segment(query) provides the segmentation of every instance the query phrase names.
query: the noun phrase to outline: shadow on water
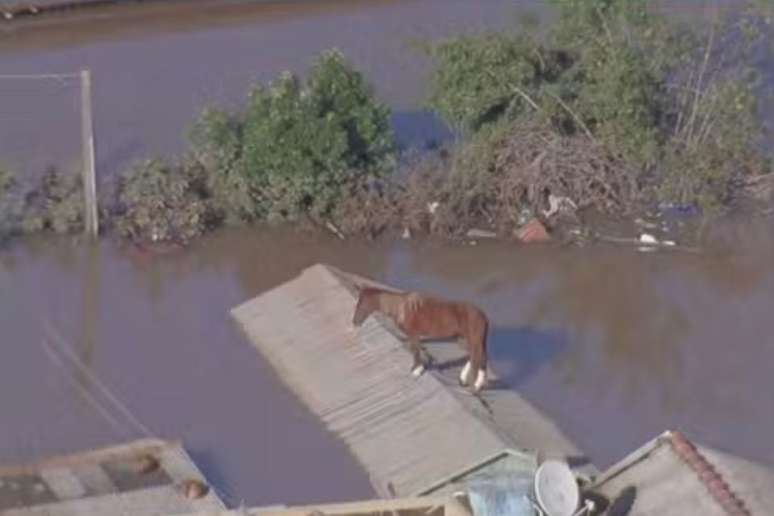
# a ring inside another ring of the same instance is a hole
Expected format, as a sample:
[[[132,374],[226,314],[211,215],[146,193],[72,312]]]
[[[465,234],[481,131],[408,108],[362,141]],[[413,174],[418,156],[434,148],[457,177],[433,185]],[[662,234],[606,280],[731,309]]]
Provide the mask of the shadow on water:
[[[566,338],[558,332],[542,331],[526,328],[510,328],[494,327],[489,330],[488,341],[488,353],[491,367],[496,371],[497,379],[490,382],[489,388],[496,389],[517,388],[539,370],[556,360],[557,356],[567,349]],[[466,354],[457,358],[433,364],[435,368],[441,371],[462,368],[468,359]],[[427,344],[438,342],[447,345],[455,345],[455,342],[444,339],[423,341]]]
[[[406,151],[413,149],[421,150],[448,142],[454,135],[445,123],[429,110],[415,110],[413,111],[397,111],[392,114],[391,123],[399,150]]]
[[[185,449],[189,454],[191,458],[207,480],[209,485],[214,487],[216,493],[228,506],[233,507],[239,506],[243,500],[234,499],[232,492],[226,488],[228,484],[227,476],[221,468],[222,460],[210,449],[189,446]]]
[[[527,328],[494,328],[490,331],[488,351],[491,361],[497,363],[496,370],[499,382],[508,387],[517,388],[539,370],[552,362],[567,349],[567,339],[560,332],[543,331]]]

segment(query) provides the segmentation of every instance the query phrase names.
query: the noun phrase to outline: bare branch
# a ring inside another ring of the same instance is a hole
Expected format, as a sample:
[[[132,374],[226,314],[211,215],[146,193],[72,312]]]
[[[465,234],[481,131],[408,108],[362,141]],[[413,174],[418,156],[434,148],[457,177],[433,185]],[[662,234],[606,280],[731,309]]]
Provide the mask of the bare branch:
[[[552,93],[548,92],[549,95],[553,98],[569,113],[582,129],[588,138],[594,142],[596,142],[596,140],[586,125],[566,103],[558,96]]]

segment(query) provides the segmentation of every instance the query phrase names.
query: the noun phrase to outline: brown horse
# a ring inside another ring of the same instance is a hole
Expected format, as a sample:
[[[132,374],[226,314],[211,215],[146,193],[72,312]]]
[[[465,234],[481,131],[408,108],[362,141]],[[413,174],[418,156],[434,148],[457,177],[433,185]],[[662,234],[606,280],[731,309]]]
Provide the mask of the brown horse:
[[[372,312],[378,311],[389,317],[405,335],[414,357],[411,374],[419,377],[429,365],[430,359],[429,355],[419,342],[423,339],[436,339],[455,338],[464,340],[468,355],[468,359],[460,375],[460,384],[469,386],[471,379],[471,373],[477,374],[473,390],[478,391],[486,384],[488,319],[482,310],[472,304],[430,297],[414,292],[398,293],[365,286],[360,291],[352,322],[355,327],[360,326]]]

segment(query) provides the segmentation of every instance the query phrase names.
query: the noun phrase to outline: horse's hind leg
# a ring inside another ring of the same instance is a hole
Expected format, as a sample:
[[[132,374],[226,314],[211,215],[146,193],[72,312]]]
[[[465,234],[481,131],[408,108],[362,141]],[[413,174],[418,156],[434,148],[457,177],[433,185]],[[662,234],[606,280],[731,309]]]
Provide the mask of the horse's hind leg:
[[[466,386],[470,383],[471,361],[467,360],[460,373],[459,382],[461,386]]]
[[[407,341],[413,355],[413,362],[411,372],[413,376],[418,377],[422,375],[426,368],[426,363],[422,359],[422,355],[427,353],[421,346],[417,337],[409,337]]]
[[[466,337],[459,337],[458,342],[462,348],[468,351],[468,359],[465,363],[460,373],[459,380],[459,384],[464,387],[470,384],[472,380],[471,373],[473,374],[471,357],[470,350]]]
[[[487,382],[487,358],[486,345],[487,327],[485,324],[478,327],[471,328],[467,333],[466,340],[468,347],[470,359],[466,366],[470,366],[470,372],[476,377],[473,387],[474,392],[480,391]]]

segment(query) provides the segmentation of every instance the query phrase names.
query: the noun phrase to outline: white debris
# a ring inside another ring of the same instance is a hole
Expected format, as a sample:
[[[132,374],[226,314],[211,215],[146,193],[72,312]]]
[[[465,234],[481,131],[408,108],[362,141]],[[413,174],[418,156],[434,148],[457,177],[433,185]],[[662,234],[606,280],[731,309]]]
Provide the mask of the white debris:
[[[659,226],[658,225],[654,223],[646,221],[640,218],[638,218],[633,222],[637,225],[643,228],[650,229],[655,229]]]
[[[473,228],[468,231],[466,235],[469,238],[496,238],[497,234],[491,231]]]
[[[549,206],[549,210],[543,210],[543,213],[546,218],[549,218],[561,210],[572,211],[572,212],[577,211],[577,206],[570,198],[555,196],[553,194],[549,194],[548,200]]]

